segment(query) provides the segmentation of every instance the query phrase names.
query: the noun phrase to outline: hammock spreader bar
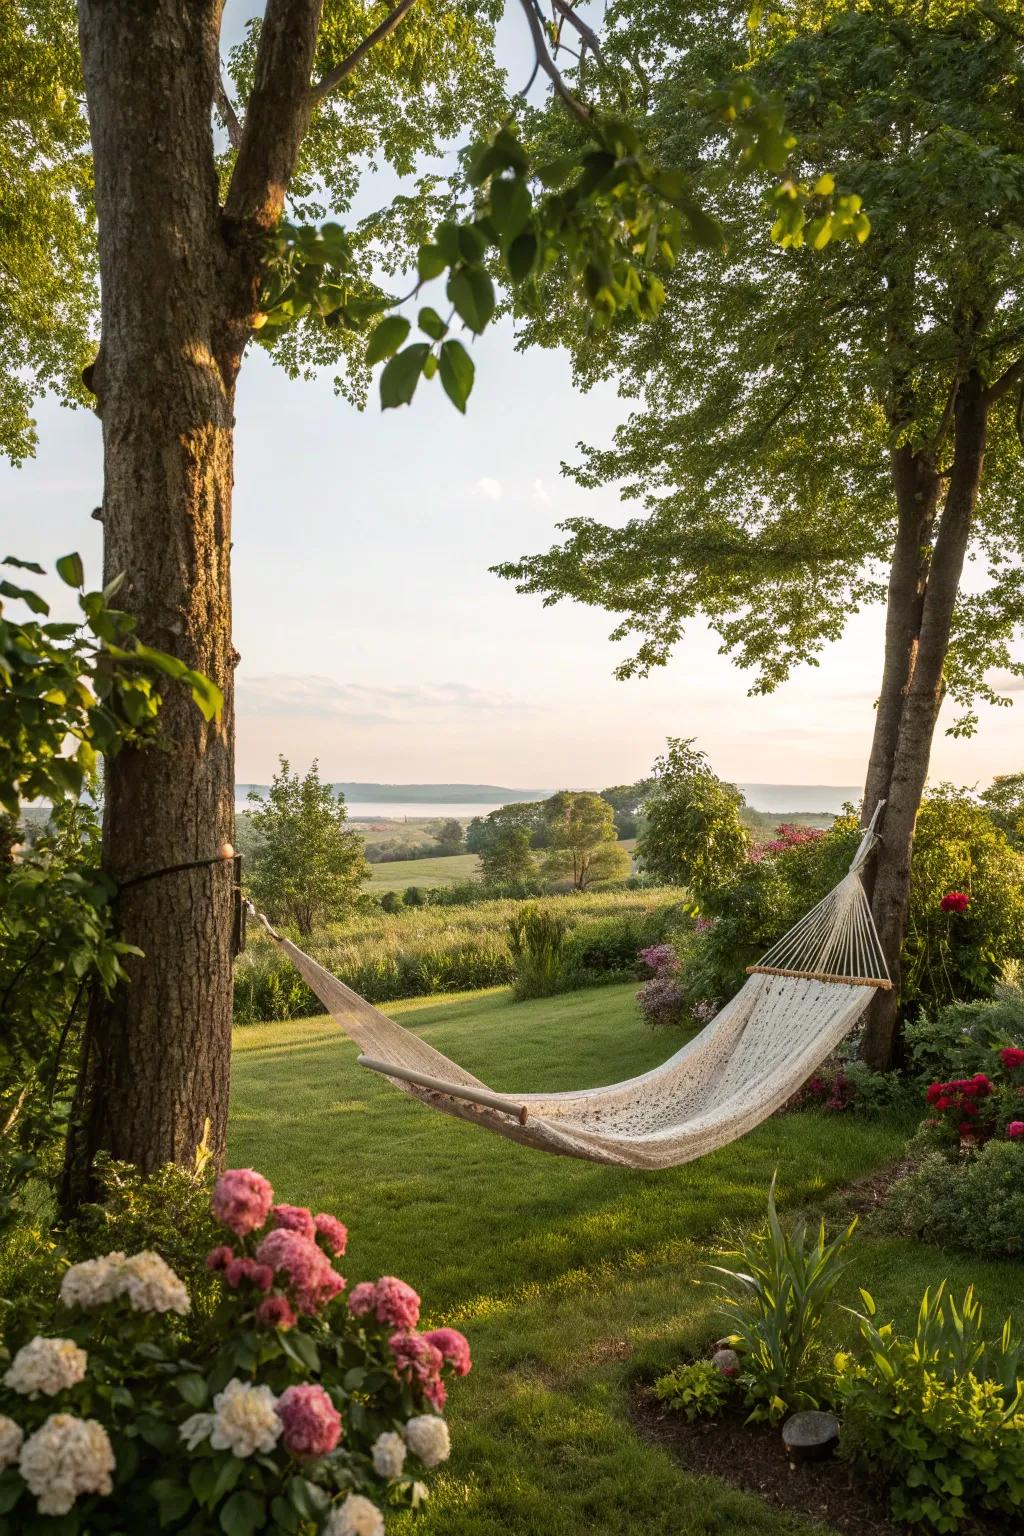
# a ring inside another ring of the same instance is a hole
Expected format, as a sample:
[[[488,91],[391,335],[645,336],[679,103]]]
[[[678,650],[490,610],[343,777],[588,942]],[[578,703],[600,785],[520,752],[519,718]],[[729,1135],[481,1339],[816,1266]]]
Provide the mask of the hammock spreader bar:
[[[486,1107],[497,1109],[518,1119],[519,1125],[526,1126],[528,1119],[528,1108],[522,1104],[517,1104],[487,1090],[455,1085],[449,1082],[418,1071],[379,1060],[360,1054],[357,1058],[357,1064],[386,1076],[400,1079],[426,1089],[452,1096]]]

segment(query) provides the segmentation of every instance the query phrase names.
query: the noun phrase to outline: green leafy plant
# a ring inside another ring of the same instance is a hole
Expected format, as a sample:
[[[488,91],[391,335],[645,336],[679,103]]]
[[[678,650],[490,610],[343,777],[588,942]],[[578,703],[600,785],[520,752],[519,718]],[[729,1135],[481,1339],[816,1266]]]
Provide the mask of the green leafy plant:
[[[528,903],[515,912],[508,925],[509,947],[515,969],[513,994],[518,999],[551,995],[562,989],[565,983],[564,963],[568,925],[561,916]]]
[[[826,1313],[834,1291],[849,1262],[845,1252],[856,1225],[856,1219],[834,1241],[827,1241],[824,1220],[813,1234],[802,1219],[788,1233],[778,1218],[773,1177],[765,1227],[742,1240],[738,1249],[726,1255],[734,1261],[729,1267],[711,1266],[724,1279],[716,1285],[724,1300],[719,1310],[730,1329],[729,1342],[741,1356],[739,1381],[752,1419],[780,1420],[787,1412],[818,1407],[827,1398],[829,1389],[821,1344]]]
[[[869,1475],[886,1477],[893,1514],[899,1519],[941,1533],[959,1532],[965,1520],[985,1515],[1018,1517],[1024,1493],[1024,1385],[1021,1343],[1007,1318],[997,1341],[985,1340],[981,1307],[969,1288],[959,1308],[943,1285],[923,1296],[913,1338],[900,1337],[892,1324],[878,1324],[874,1298],[862,1289],[863,1312],[855,1312],[862,1343],[858,1358],[845,1353],[837,1356],[838,1387],[843,1406],[842,1454],[860,1464]]]
[[[734,1383],[709,1361],[698,1361],[678,1366],[656,1380],[652,1389],[653,1396],[671,1411],[683,1414],[689,1422],[718,1416],[727,1404],[734,1390]]]
[[[883,1229],[986,1258],[1010,1258],[1024,1256],[1024,1143],[1004,1139],[990,1141],[972,1157],[954,1162],[936,1151],[925,1157],[915,1169],[894,1184],[877,1221]]]

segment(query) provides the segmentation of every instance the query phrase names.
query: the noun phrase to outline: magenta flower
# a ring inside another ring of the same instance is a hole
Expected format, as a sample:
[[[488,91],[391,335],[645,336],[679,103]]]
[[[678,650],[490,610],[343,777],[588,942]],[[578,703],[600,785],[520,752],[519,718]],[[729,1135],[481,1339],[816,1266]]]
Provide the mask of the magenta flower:
[[[447,1389],[443,1381],[438,1378],[427,1382],[422,1389],[424,1397],[438,1413],[443,1412],[447,1399]]]
[[[365,1315],[373,1311],[375,1304],[375,1287],[373,1283],[364,1281],[357,1284],[350,1293],[348,1299],[348,1306],[350,1314],[357,1317]]]
[[[428,1385],[439,1380],[444,1361],[441,1350],[422,1335],[412,1331],[397,1333],[391,1336],[388,1342],[396,1363],[396,1374],[411,1385],[419,1385],[425,1392]]]
[[[256,1320],[263,1326],[285,1331],[295,1326],[297,1318],[287,1299],[282,1295],[277,1294],[267,1297],[261,1302],[256,1312]]]
[[[225,1280],[232,1289],[237,1289],[243,1281],[247,1281],[263,1292],[268,1292],[273,1282],[273,1270],[268,1266],[248,1257],[232,1258],[225,1268]]]
[[[1006,1133],[1008,1138],[1014,1140],[1024,1139],[1024,1121],[1013,1121],[1008,1124]]]
[[[273,1189],[263,1176],[251,1169],[225,1171],[217,1180],[212,1194],[211,1207],[215,1218],[238,1236],[242,1236],[265,1225],[273,1202]]]
[[[945,913],[961,914],[967,910],[971,899],[967,893],[957,890],[952,890],[943,895],[939,903],[940,909]]]
[[[256,1252],[258,1262],[267,1266],[276,1273],[283,1272],[287,1277],[294,1301],[300,1312],[312,1316],[344,1289],[345,1281],[334,1269],[320,1248],[299,1233],[283,1227],[276,1227],[263,1238]]]
[[[210,1250],[206,1257],[206,1269],[213,1271],[223,1271],[235,1256],[233,1251],[228,1245],[220,1245]]]
[[[378,1321],[390,1324],[400,1329],[413,1329],[419,1320],[421,1303],[419,1296],[412,1287],[396,1277],[384,1276],[378,1280],[374,1289],[375,1310]]]
[[[471,1356],[468,1341],[462,1333],[452,1328],[441,1328],[426,1333],[423,1337],[440,1351],[446,1363],[450,1364],[458,1376],[465,1376],[471,1370]]]
[[[277,1401],[277,1412],[283,1426],[283,1445],[290,1455],[299,1458],[323,1456],[331,1452],[339,1442],[342,1432],[341,1417],[324,1388],[314,1383],[287,1387]]]
[[[276,1227],[294,1231],[310,1240],[314,1239],[316,1230],[312,1214],[309,1209],[286,1204],[278,1204],[273,1206],[271,1213]]]
[[[347,1247],[348,1231],[344,1224],[330,1213],[320,1212],[314,1217],[315,1229],[329,1251],[336,1257],[344,1256]]]

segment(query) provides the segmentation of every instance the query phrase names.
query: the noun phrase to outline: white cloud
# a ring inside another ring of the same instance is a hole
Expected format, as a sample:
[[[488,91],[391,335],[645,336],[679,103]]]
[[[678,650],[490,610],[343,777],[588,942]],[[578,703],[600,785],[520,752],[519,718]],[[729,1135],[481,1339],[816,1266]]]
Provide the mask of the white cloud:
[[[532,496],[534,501],[539,504],[545,506],[551,505],[551,498],[546,488],[542,479],[538,477],[534,479]]]
[[[502,484],[496,479],[486,476],[479,479],[476,484],[476,489],[486,498],[493,501],[499,501],[502,496]]]

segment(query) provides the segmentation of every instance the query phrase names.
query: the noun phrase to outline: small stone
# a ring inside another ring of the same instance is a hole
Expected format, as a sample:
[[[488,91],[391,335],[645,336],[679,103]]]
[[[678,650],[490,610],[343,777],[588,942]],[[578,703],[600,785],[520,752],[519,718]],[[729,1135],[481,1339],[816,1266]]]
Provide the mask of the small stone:
[[[782,1427],[783,1443],[792,1461],[824,1460],[834,1453],[838,1442],[840,1429],[839,1422],[833,1414],[821,1411],[803,1411],[791,1415]]]
[[[724,1376],[730,1379],[737,1377],[740,1369],[740,1361],[737,1352],[730,1347],[720,1347],[712,1357],[712,1365]]]

